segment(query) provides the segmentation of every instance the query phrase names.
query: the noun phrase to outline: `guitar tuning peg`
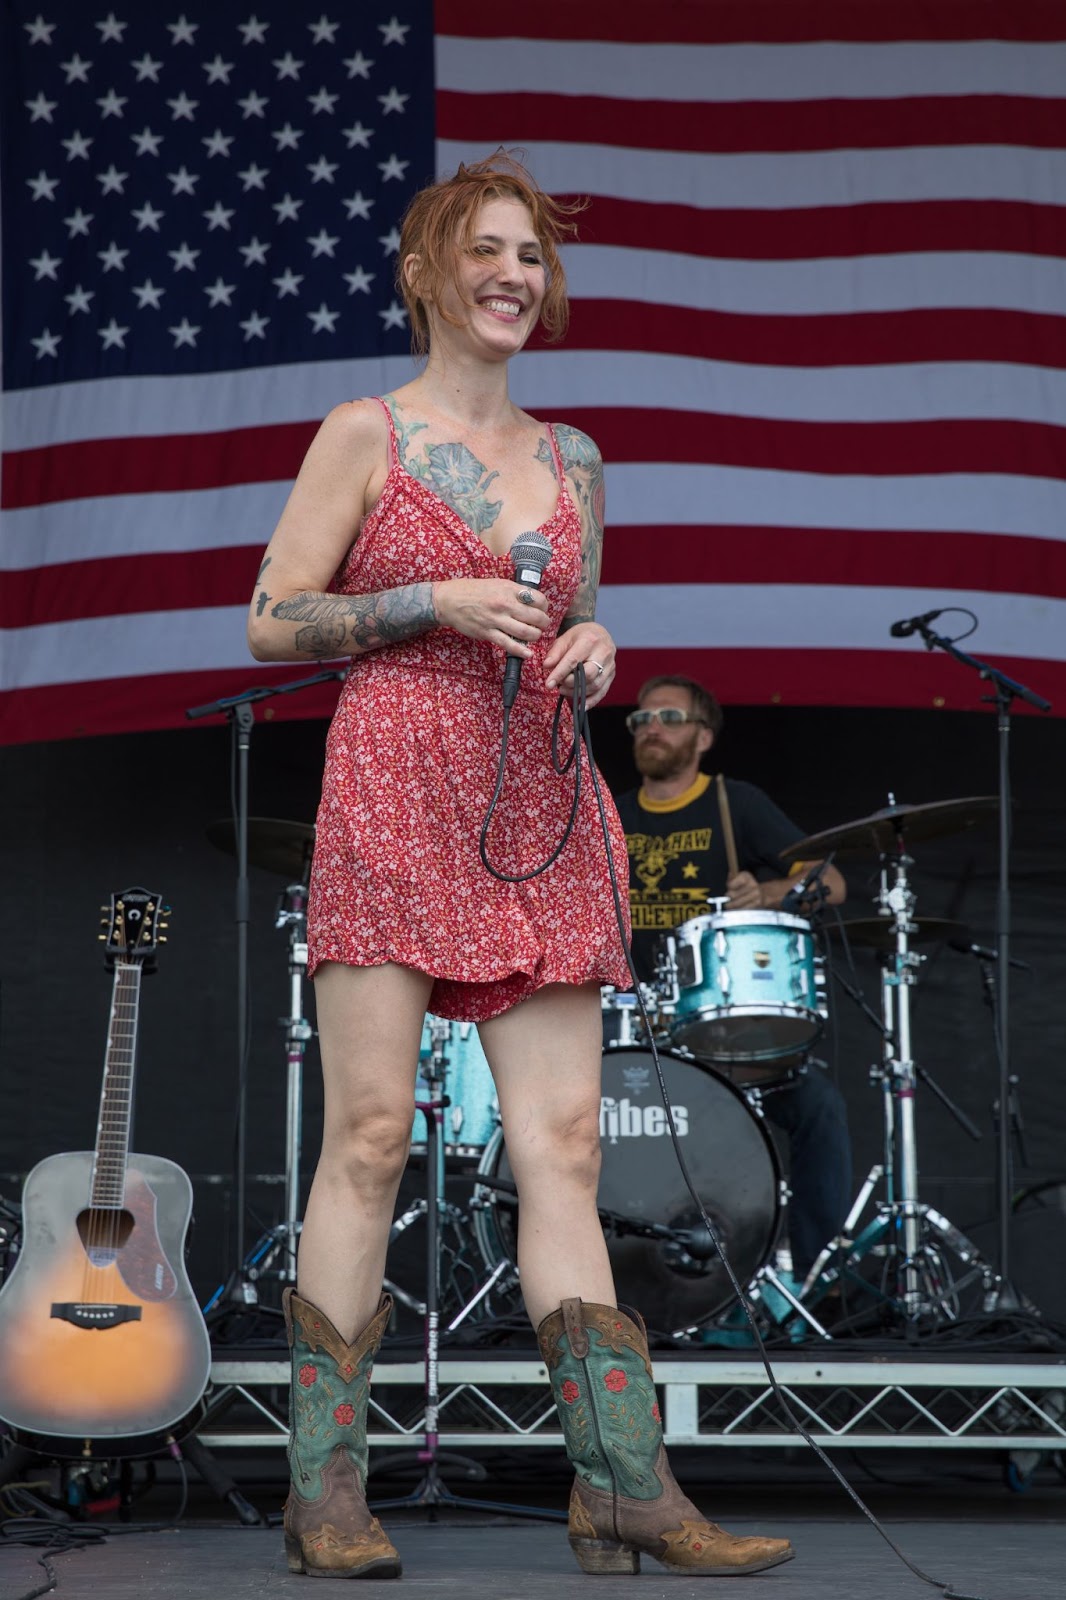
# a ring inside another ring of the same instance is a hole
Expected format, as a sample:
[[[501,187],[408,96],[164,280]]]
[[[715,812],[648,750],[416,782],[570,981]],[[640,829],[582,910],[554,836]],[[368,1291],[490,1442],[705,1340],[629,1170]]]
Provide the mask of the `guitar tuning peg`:
[[[162,945],[168,942],[167,938],[164,936],[160,936],[157,942]]]

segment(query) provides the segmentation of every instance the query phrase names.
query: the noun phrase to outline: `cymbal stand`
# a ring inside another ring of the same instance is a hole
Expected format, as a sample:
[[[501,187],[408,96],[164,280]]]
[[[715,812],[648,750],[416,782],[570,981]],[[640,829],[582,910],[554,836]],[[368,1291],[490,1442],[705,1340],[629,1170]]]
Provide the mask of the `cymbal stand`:
[[[915,1326],[924,1315],[954,1315],[954,1296],[975,1276],[980,1276],[987,1292],[997,1278],[970,1240],[939,1213],[919,1200],[915,1097],[918,1080],[928,1081],[973,1137],[980,1134],[912,1058],[910,998],[923,957],[909,947],[916,899],[907,871],[913,865],[900,830],[895,855],[882,854],[877,902],[880,914],[888,918],[896,946],[881,965],[882,1051],[880,1063],[872,1069],[872,1077],[881,1083],[884,1125],[884,1161],[873,1169],[839,1239],[828,1246],[810,1272],[803,1288],[804,1296],[818,1283],[823,1289],[882,1237],[895,1264],[895,1296],[908,1323]],[[877,1219],[855,1237],[859,1214],[880,1178],[885,1185]],[[948,1246],[969,1271],[964,1279],[947,1283],[938,1245]],[[840,1263],[835,1270],[828,1267],[834,1255]]]
[[[279,898],[274,927],[288,931],[289,1012],[278,1020],[286,1038],[285,1219],[259,1237],[240,1269],[244,1304],[258,1305],[258,1283],[265,1278],[277,1278],[281,1283],[295,1286],[297,1279],[297,1248],[302,1225],[300,1200],[303,1102],[303,1065],[307,1042],[315,1032],[302,1012],[307,963],[306,912],[311,852],[308,848],[302,881],[288,885]],[[218,1296],[205,1309],[214,1309]]]

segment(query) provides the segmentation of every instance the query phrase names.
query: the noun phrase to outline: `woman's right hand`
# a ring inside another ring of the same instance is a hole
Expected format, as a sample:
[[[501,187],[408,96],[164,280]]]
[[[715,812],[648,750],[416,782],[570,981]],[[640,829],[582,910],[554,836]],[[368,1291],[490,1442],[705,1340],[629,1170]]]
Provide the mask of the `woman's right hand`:
[[[506,579],[463,579],[444,580],[433,585],[434,607],[439,624],[453,628],[471,639],[482,640],[503,648],[507,654],[525,659],[547,628],[550,620],[546,601],[540,591]]]

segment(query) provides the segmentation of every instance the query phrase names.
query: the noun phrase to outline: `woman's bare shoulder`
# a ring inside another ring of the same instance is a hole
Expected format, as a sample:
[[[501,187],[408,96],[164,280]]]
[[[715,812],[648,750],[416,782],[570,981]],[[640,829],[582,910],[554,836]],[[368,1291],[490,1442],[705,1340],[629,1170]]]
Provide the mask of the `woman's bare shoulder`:
[[[338,403],[324,418],[319,431],[320,435],[332,442],[354,448],[375,448],[388,438],[388,426],[382,406],[375,398],[359,398]]]

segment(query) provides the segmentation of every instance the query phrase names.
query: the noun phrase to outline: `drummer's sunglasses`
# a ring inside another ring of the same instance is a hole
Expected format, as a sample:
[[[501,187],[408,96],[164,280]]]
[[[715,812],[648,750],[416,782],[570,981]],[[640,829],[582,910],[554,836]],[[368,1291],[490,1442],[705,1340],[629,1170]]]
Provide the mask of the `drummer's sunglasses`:
[[[630,713],[626,718],[626,726],[631,734],[648,725],[654,720],[658,721],[662,726],[673,727],[691,723],[695,723],[707,726],[707,720],[676,707],[665,707],[652,709],[640,709]]]

